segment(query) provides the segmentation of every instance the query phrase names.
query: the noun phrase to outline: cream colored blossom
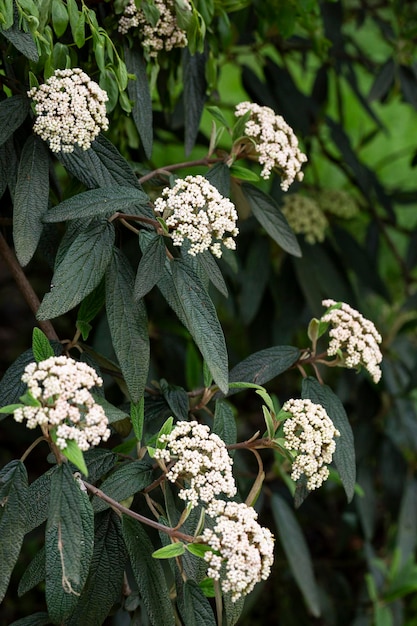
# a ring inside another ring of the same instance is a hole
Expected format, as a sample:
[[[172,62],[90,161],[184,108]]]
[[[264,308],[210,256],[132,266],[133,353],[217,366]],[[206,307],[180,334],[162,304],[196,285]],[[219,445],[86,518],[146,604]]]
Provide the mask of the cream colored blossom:
[[[230,249],[235,249],[235,242],[233,238],[239,233],[236,224],[238,216],[233,203],[227,198],[223,197],[217,189],[205,178],[199,175],[178,179],[172,189],[167,188],[163,191],[162,196],[154,202],[154,211],[161,214],[166,224],[171,230],[171,235],[174,245],[181,246],[186,238],[192,243],[188,251],[193,256],[208,249],[217,257],[222,256],[221,244]]]
[[[43,84],[38,87],[34,87],[27,93],[35,103],[36,120],[33,129],[41,138],[49,143],[50,149],[54,152],[73,152],[76,144],[86,151],[100,132],[108,129],[108,123],[105,104],[108,99],[107,93],[103,90],[79,68],[56,70],[52,76]]]
[[[27,384],[29,393],[40,403],[40,407],[28,406],[17,409],[14,413],[14,418],[18,423],[26,419],[28,428],[34,428],[41,425],[43,431],[55,430],[58,447],[63,450],[67,447],[67,442],[73,440],[77,443],[80,449],[84,451],[91,447],[99,444],[101,440],[106,441],[110,435],[108,427],[108,420],[102,407],[96,403],[89,390],[93,387],[102,385],[102,380],[93,369],[84,363],[76,361],[66,356],[60,356],[49,358],[38,363],[30,363],[25,369],[21,380]]]
[[[328,222],[325,215],[316,201],[300,194],[289,194],[284,197],[283,205],[281,209],[290,226],[295,233],[304,235],[306,242],[312,244],[324,241]]]
[[[359,208],[353,196],[344,190],[322,189],[316,196],[316,200],[323,212],[334,215],[340,218],[346,219],[350,219],[357,215],[359,211]]]
[[[174,0],[155,0],[154,4],[159,13],[159,17],[154,25],[149,23],[143,10],[137,8],[134,0],[129,0],[122,16],[119,21],[119,25],[118,29],[120,33],[125,34],[132,28],[137,28],[140,34],[142,41],[142,45],[150,57],[156,57],[160,51],[164,50],[169,52],[174,48],[182,48],[187,46],[187,39],[186,32],[179,27],[176,16]],[[192,8],[188,1],[184,0],[184,4],[191,12]]]
[[[263,167],[261,174],[263,178],[268,179],[275,168],[281,174],[281,188],[286,192],[294,180],[302,181],[303,175],[301,168],[303,163],[307,161],[307,156],[300,151],[297,138],[292,129],[280,115],[276,115],[271,108],[248,102],[242,102],[235,108],[235,115],[240,118],[250,111],[250,117],[245,126],[245,136],[254,141],[256,158]]]
[[[297,454],[292,466],[291,478],[298,480],[303,474],[307,479],[307,489],[312,490],[319,488],[328,477],[329,473],[327,465],[331,463],[335,447],[334,437],[340,436],[339,432],[334,426],[332,421],[324,408],[308,399],[290,399],[283,406],[282,410],[292,415],[284,421],[283,428],[285,439],[285,447]]]
[[[167,479],[174,483],[179,479],[185,480],[187,486],[179,491],[179,497],[194,507],[201,503],[209,503],[218,495],[223,494],[231,497],[236,494],[236,487],[232,472],[233,462],[222,439],[210,431],[208,427],[195,421],[179,421],[170,434],[162,435],[158,441],[166,443],[166,448],[155,450],[154,458],[167,462],[176,461],[167,474]]]
[[[379,382],[382,373],[379,365],[382,360],[382,355],[378,344],[382,343],[382,338],[371,321],[366,319],[357,311],[345,303],[339,303],[327,298],[322,302],[323,306],[330,307],[321,318],[321,322],[329,323],[332,327],[328,333],[331,339],[327,352],[329,356],[340,355],[343,359],[343,364],[348,368],[358,368],[362,365],[369,372],[375,383]]]
[[[201,539],[213,549],[205,553],[205,560],[209,565],[207,575],[218,581],[221,577],[221,566],[225,563],[225,576],[221,580],[221,586],[223,593],[231,593],[231,598],[234,603],[241,597],[251,592],[257,582],[268,579],[273,561],[274,539],[272,533],[257,522],[257,514],[254,509],[243,503],[229,502],[214,500],[208,508],[207,513],[212,518],[214,523],[212,528],[205,528]]]

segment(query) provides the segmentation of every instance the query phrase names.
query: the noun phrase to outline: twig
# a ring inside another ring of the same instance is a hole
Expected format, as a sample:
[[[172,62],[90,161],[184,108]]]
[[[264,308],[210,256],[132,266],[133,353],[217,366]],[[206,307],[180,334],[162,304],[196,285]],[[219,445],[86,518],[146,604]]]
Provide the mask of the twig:
[[[139,178],[139,182],[142,184],[155,177],[161,174],[166,174],[180,169],[202,165],[207,166],[214,164],[223,160],[221,157],[212,158],[204,157],[204,158],[191,161],[174,164],[156,169]]]

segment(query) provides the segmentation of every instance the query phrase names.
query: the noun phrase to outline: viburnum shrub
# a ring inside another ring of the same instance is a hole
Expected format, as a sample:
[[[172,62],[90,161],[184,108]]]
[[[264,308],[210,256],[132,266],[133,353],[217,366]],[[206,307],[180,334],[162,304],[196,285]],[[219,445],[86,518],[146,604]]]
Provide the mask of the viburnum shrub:
[[[0,475],[0,597],[10,625],[223,626],[262,623],[277,595],[280,604],[270,623],[297,623],[332,614],[329,577],[324,564],[317,579],[295,507],[308,506],[309,542],[318,533],[365,548],[355,594],[361,599],[356,623],[409,593],[413,586],[396,587],[396,575],[413,580],[413,564],[379,563],[385,582],[377,583],[372,520],[365,500],[372,481],[363,461],[367,453],[367,435],[360,437],[361,483],[357,482],[353,428],[370,408],[382,433],[387,405],[404,402],[414,383],[391,359],[404,350],[408,369],[413,367],[412,351],[395,338],[399,328],[414,321],[409,305],[389,307],[384,282],[375,271],[368,244],[377,255],[375,228],[381,228],[383,244],[405,275],[407,296],[413,297],[413,249],[403,258],[391,231],[397,226],[393,208],[379,216],[374,203],[387,206],[398,190],[386,193],[370,166],[358,161],[343,128],[331,118],[335,108],[344,120],[340,83],[325,115],[328,73],[335,67],[329,49],[343,44],[332,40],[329,3],[227,1],[149,0],[20,2],[0,0],[0,193],[2,200],[0,255],[29,307],[32,344],[24,331],[0,382],[0,416],[18,457],[2,456]],[[408,443],[390,425],[391,439],[409,460]],[[305,86],[312,94],[300,93],[301,72],[318,72]],[[352,68],[343,66],[356,95],[360,87]],[[388,368],[385,402],[376,401]],[[400,544],[415,549],[415,541],[403,533]],[[357,98],[374,121],[367,96]],[[380,81],[369,96],[385,98]],[[27,607],[15,597],[36,594]],[[400,77],[405,75],[406,55],[397,68]],[[384,611],[376,625],[391,624]],[[388,335],[384,342],[371,317]],[[300,58],[315,54],[311,67]],[[295,46],[291,63],[281,63]],[[363,139],[364,146],[373,139],[371,130]],[[260,596],[270,598],[262,610]],[[301,591],[304,605],[294,600]]]

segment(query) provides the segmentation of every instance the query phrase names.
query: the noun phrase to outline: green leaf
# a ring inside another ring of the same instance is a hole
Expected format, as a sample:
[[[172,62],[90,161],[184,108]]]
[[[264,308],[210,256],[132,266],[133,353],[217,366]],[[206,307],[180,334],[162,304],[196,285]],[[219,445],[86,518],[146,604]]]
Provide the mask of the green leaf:
[[[60,623],[67,619],[78,603],[79,595],[83,588],[87,578],[93,551],[93,535],[94,531],[93,512],[87,493],[82,491],[78,482],[73,476],[69,464],[63,463],[52,476],[48,516],[45,539],[46,559],[46,600],[50,617],[53,622]]]
[[[347,496],[348,502],[353,499],[356,477],[356,468],[354,443],[352,430],[342,403],[329,387],[325,385],[320,385],[317,380],[311,377],[306,377],[302,383],[302,397],[311,399],[312,402],[320,404],[324,407],[329,416],[340,433],[340,437],[336,438],[336,448],[333,458]]]
[[[162,378],[160,382],[160,387],[163,395],[172,412],[173,416],[180,420],[188,420],[189,404],[189,399],[185,390],[181,387],[169,384]]]
[[[126,419],[129,413],[118,408],[105,399],[107,398],[93,393],[94,401],[101,406],[104,410],[109,423],[109,424]]]
[[[123,533],[130,560],[133,573],[142,600],[149,616],[152,626],[175,626],[175,618],[161,563],[152,557],[153,547],[148,536],[139,522],[128,517],[123,516]]]
[[[249,169],[244,167],[233,164],[230,168],[230,174],[235,178],[246,181],[251,182],[259,182],[260,178],[256,173]]]
[[[192,543],[185,546],[187,550],[188,551],[196,557],[204,559],[205,553],[208,551],[212,550],[212,548],[206,544],[205,544]]]
[[[88,478],[88,472],[86,464],[84,458],[83,454],[75,440],[67,440],[67,446],[63,449],[61,451],[64,456],[78,469]]]
[[[321,613],[318,588],[314,575],[310,553],[306,542],[297,519],[285,500],[276,494],[274,494],[271,501],[273,514],[281,544],[287,557],[291,570],[309,608],[314,617],[319,617]]]
[[[77,328],[81,333],[84,341],[86,341],[92,328],[89,322],[93,320],[101,310],[103,308],[105,300],[105,283],[103,279],[94,290],[84,298],[78,311],[76,324]]]
[[[28,484],[26,468],[21,461],[13,460],[3,467],[0,471],[0,561],[0,603],[3,599],[8,587],[11,574],[18,558],[26,529],[27,510]]]
[[[20,597],[32,589],[44,580],[45,580],[45,548],[43,545],[36,554],[25,571],[19,583],[18,590],[18,595]]]
[[[213,166],[206,172],[205,177],[224,197],[230,197],[230,187],[231,183],[230,176],[230,170],[228,166],[223,162],[219,162]]]
[[[52,476],[58,469],[59,466],[54,466],[29,485],[28,495],[27,518],[26,533],[28,533],[42,524],[47,519],[50,493]]]
[[[91,190],[78,194],[47,211],[43,218],[43,222],[58,222],[82,218],[95,217],[112,214],[134,206],[142,207],[148,203],[149,199],[147,195],[139,189],[129,186],[117,186],[113,185]]]
[[[184,623],[188,626],[216,626],[217,623],[209,602],[200,588],[193,580],[187,580],[183,586],[182,595],[178,599],[180,612]]]
[[[69,22],[69,16],[65,5],[62,0],[52,0],[52,20],[53,28],[57,37],[61,37],[65,32]]]
[[[157,550],[152,553],[152,557],[158,559],[167,559],[176,557],[184,554],[185,550],[184,544],[180,542],[176,542],[165,546]]]
[[[173,282],[178,299],[181,305],[186,326],[200,350],[204,359],[208,366],[216,383],[225,394],[228,388],[228,356],[223,332],[218,319],[216,310],[208,294],[199,278],[189,265],[182,260],[171,262]]]
[[[105,494],[119,502],[120,502],[141,491],[149,485],[153,479],[152,465],[144,461],[131,461],[117,468],[110,476],[105,479],[100,488]],[[93,507],[95,512],[101,511],[109,507],[109,504],[96,496],[93,500]]]
[[[241,274],[241,279],[242,285],[240,306],[242,318],[245,325],[250,324],[257,314],[261,304],[269,278],[270,270],[270,254],[269,247],[266,243],[264,237],[257,237],[251,242],[247,256],[244,270]]]
[[[135,302],[133,298],[134,280],[134,275],[128,260],[115,248],[112,259],[106,274],[106,310],[114,348],[126,383],[133,402],[138,402],[144,391],[149,369],[149,340],[146,311],[142,300]]]
[[[143,254],[138,266],[134,289],[134,296],[136,301],[145,296],[157,283],[161,277],[164,271],[166,256],[166,249],[163,236],[155,235],[151,235],[145,231],[141,231],[139,236],[141,249],[143,250]]]
[[[275,240],[281,248],[290,254],[300,258],[301,251],[295,235],[289,226],[276,201],[259,189],[248,183],[242,185],[242,190],[250,205],[254,216],[263,227],[271,238]]]
[[[30,106],[30,101],[26,96],[18,95],[14,95],[0,102],[0,145],[4,144],[17,128],[19,128],[26,118],[28,114]]]
[[[228,297],[228,290],[222,274],[213,256],[210,252],[206,250],[198,255],[195,260],[199,263],[202,268],[210,281],[223,296]]]
[[[3,414],[8,415],[12,413],[19,408],[21,408],[25,406],[24,404],[18,403],[20,404],[15,404],[7,405],[3,407],[0,408],[0,413]]]
[[[129,80],[127,88],[129,96],[133,103],[132,116],[139,134],[146,157],[150,160],[152,152],[153,131],[152,100],[148,80],[145,61],[140,47],[129,48],[124,45],[124,53],[127,70],[130,74],[134,75],[135,79]]]
[[[50,319],[63,314],[75,307],[81,300],[95,289],[100,282],[112,257],[112,252],[115,235],[114,226],[106,220],[102,220],[90,228],[80,233],[70,246],[64,258],[58,266],[52,278],[52,287],[50,292],[46,294],[38,310],[38,319]]]
[[[232,407],[229,403],[223,400],[217,400],[215,406],[214,421],[213,423],[212,432],[216,434],[224,441],[226,445],[231,445],[236,443],[237,439],[237,428]]]
[[[230,127],[229,126],[229,125],[221,110],[216,106],[207,106],[206,109],[214,119],[221,123],[220,124],[226,128]]]
[[[118,461],[118,456],[109,450],[97,448],[91,448],[83,454],[86,462],[89,474],[89,480],[91,483],[95,483],[110,471],[115,466]]]
[[[48,152],[43,141],[32,134],[27,140],[23,148],[19,166],[14,205],[13,232],[16,254],[21,265],[26,266],[31,259],[38,245],[43,228],[41,219],[48,207],[49,183],[49,165]]]
[[[113,511],[109,510],[95,516],[95,526],[94,547],[89,574],[84,588],[75,610],[65,626],[102,626],[112,607],[119,599],[122,586],[127,554],[122,534],[120,517]]]
[[[136,403],[131,402],[131,408],[130,415],[132,423],[133,430],[136,438],[140,446],[142,439],[143,434],[144,418],[144,396]]]
[[[187,47],[183,52],[183,75],[184,91],[183,95],[184,101],[185,129],[185,154],[189,155],[194,146],[198,131],[201,117],[206,99],[206,86],[205,71],[206,55],[198,53],[191,55]]]
[[[400,553],[400,558],[403,565],[408,558],[410,554],[414,554],[417,540],[417,480],[413,477],[408,477],[405,486],[401,501],[401,505],[398,523],[398,528],[396,545]]]
[[[245,381],[261,385],[269,381],[291,368],[298,359],[300,355],[300,351],[296,348],[292,346],[275,346],[254,353],[241,362],[232,369],[230,373],[230,382],[241,381]],[[231,391],[228,396],[235,392]]]
[[[35,359],[38,363],[56,355],[49,341],[46,336],[39,328],[35,327],[32,334],[32,349]]]
[[[10,626],[46,626],[52,623],[49,615],[45,612],[38,612],[30,616],[19,619],[11,623]]]
[[[78,48],[83,48],[85,41],[85,16],[83,12],[80,12],[78,18],[75,28],[72,28],[72,23],[71,25],[74,41]]]

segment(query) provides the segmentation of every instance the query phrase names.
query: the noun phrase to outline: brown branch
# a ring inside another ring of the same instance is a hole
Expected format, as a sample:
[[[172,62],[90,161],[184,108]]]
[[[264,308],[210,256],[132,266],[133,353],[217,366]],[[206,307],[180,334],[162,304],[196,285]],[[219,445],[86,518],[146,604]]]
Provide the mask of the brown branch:
[[[170,172],[189,167],[200,166],[198,165],[208,166],[224,160],[220,157],[213,158],[203,157],[205,158],[174,164],[156,169],[150,172],[139,178],[139,182],[142,184],[155,177],[159,175],[159,174],[166,175]]]
[[[33,289],[11,249],[9,247],[3,235],[0,232],[0,253],[8,267],[10,272],[29,307],[35,316],[40,306],[40,301]],[[38,325],[48,338],[50,340],[60,341],[52,324],[49,320],[37,320]]]

